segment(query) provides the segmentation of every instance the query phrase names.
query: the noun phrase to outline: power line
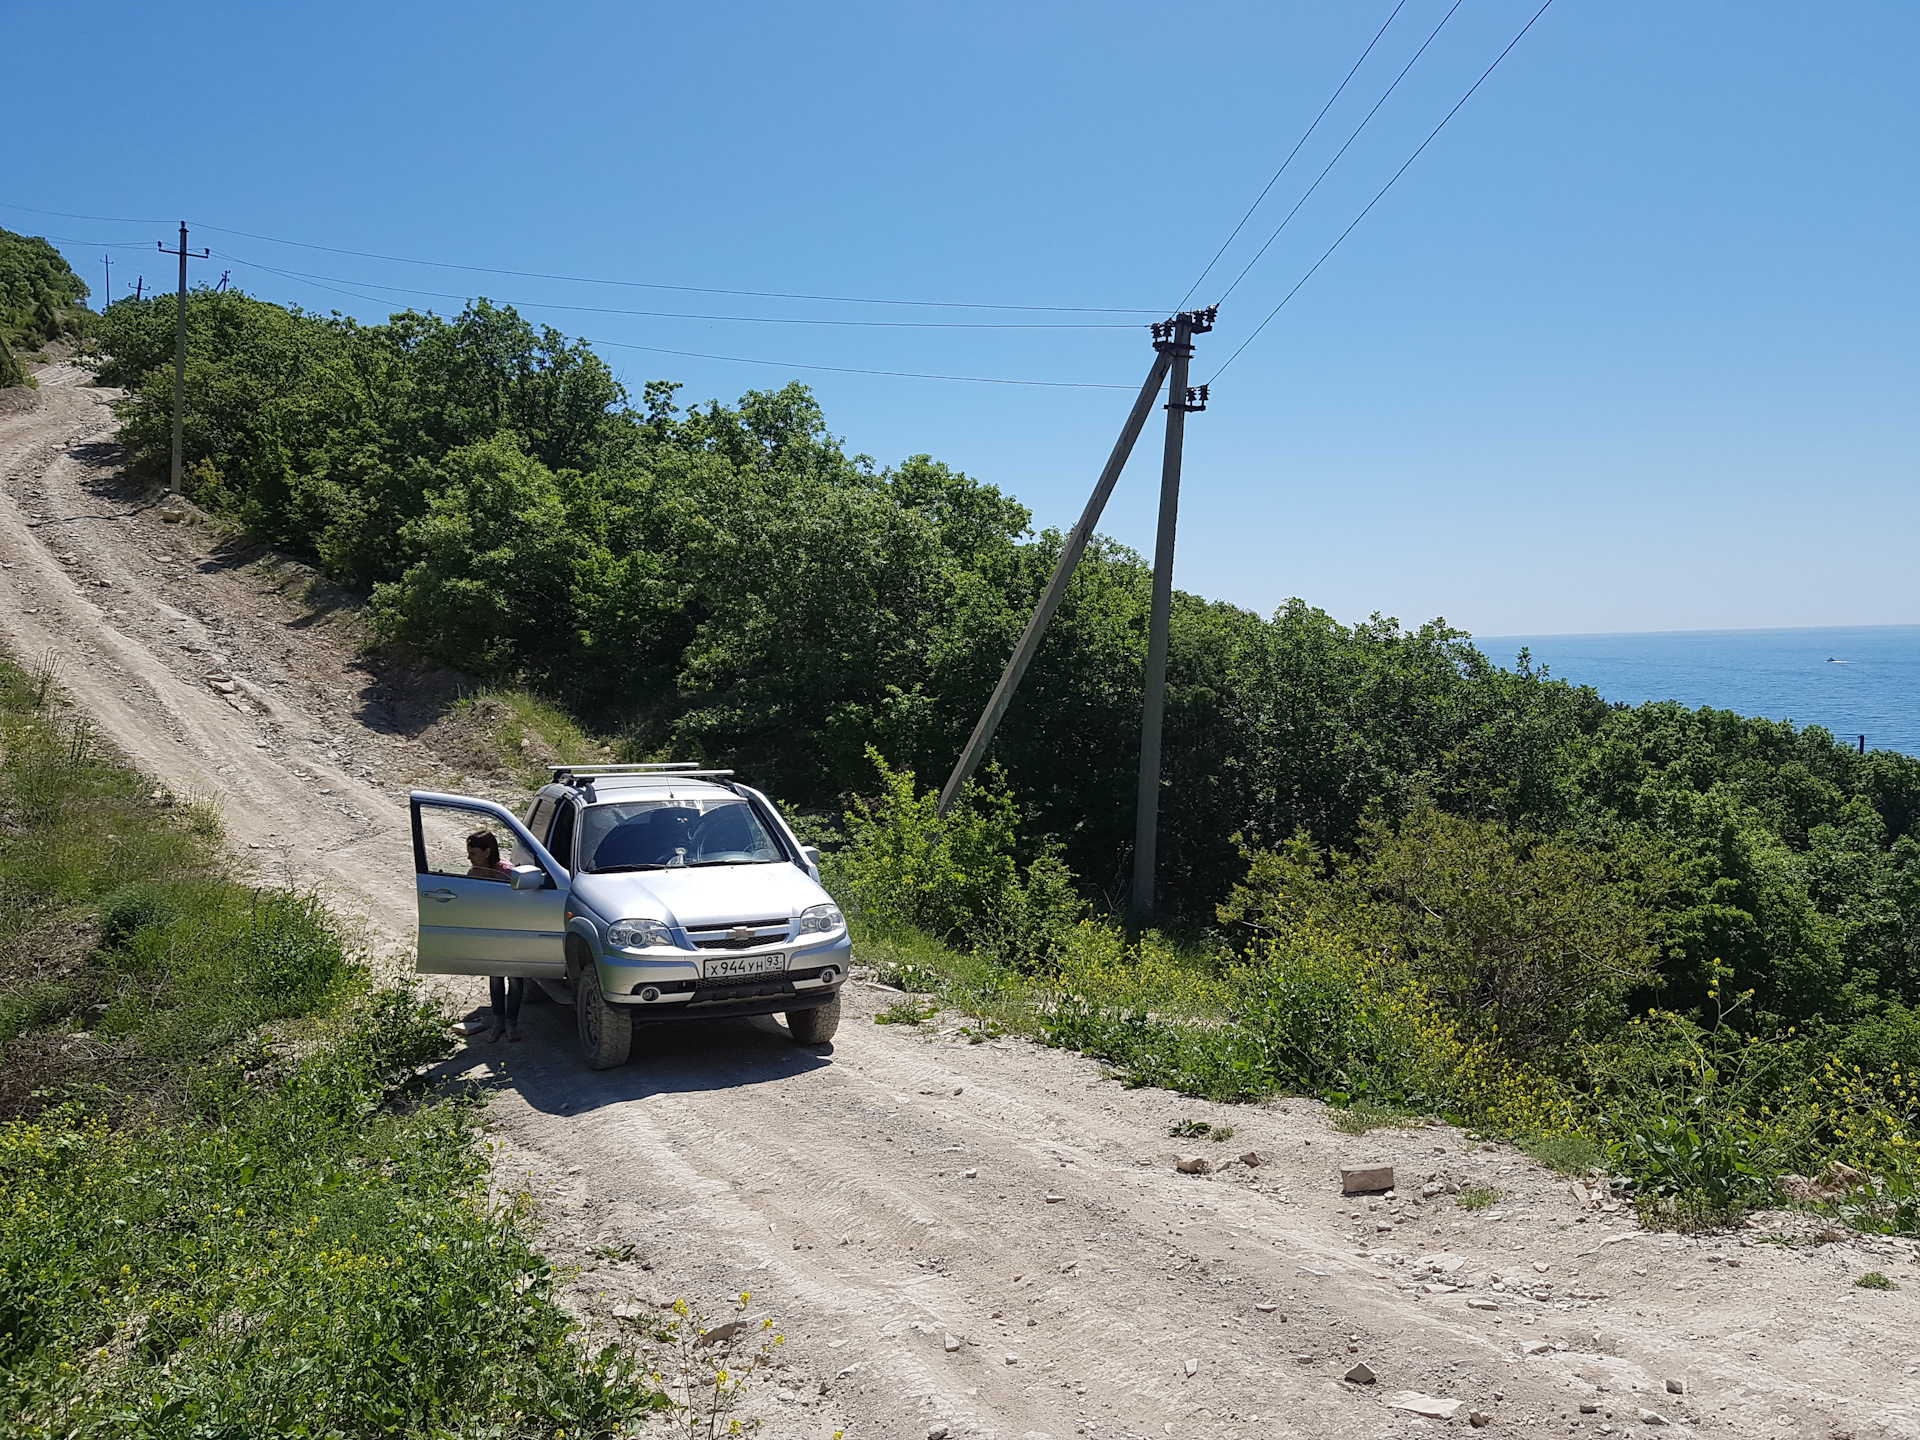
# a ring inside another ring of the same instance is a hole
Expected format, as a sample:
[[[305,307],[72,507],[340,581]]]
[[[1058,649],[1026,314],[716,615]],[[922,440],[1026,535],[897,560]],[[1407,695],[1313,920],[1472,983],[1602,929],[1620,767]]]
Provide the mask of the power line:
[[[1355,129],[1266,241],[1247,263],[1220,297],[1222,302],[1227,299],[1275,241],[1370,122],[1421,56],[1460,7],[1464,0],[1455,0],[1453,5]]]
[[[1135,322],[1027,322],[915,321],[725,315],[628,309],[615,307],[593,307],[541,301],[501,301],[523,309],[547,309],[594,314],[769,324],[847,326],[854,327],[1020,330],[1085,330],[1145,328]],[[215,252],[225,259],[286,278],[351,285],[401,294],[465,301],[471,296],[284,270],[226,252]]]
[[[1258,326],[1214,372],[1208,384],[1212,384],[1260,334],[1392,187],[1528,32],[1554,1],[1545,0],[1542,5],[1405,162]]]
[[[1100,382],[1071,382],[897,371],[771,360],[688,351],[623,342],[577,337],[582,343],[727,363],[745,364],[788,369],[960,382],[1050,388],[1081,388],[1126,389],[1130,387]],[[339,287],[309,280],[301,282],[379,306],[390,302]]]
[[[202,223],[198,228],[259,240],[363,258],[495,275],[693,293],[822,302],[917,307],[981,309],[1063,313],[1159,315],[1160,310],[1145,308],[1023,305],[976,302],[955,302],[809,294],[705,287],[502,269],[357,251],[240,231]]]
[[[767,360],[693,352],[622,342],[586,339],[585,343],[698,359],[840,373],[990,384],[1060,388],[1131,389],[1135,387],[1101,382],[1070,382],[893,371]]]
[[[48,234],[37,237],[54,243],[89,247],[95,246],[105,248],[120,248],[146,250],[147,242],[91,240],[53,235]]]
[[[1175,310],[1184,310],[1195,292],[1247,223],[1336,102],[1407,2],[1400,0],[1318,114],[1208,263]]]
[[[666,283],[514,270],[368,252],[260,234],[195,221],[195,228],[273,243],[374,260],[513,277],[692,293],[819,302],[911,307],[1001,310],[1045,313],[1111,314],[1160,316],[1161,310],[1144,307],[1105,307],[1009,304],[986,302],[958,302],[812,294],[676,285]],[[100,216],[86,216],[2,202],[0,206],[35,214],[133,224],[163,224],[172,222]]]
[[[170,223],[162,220],[87,215],[41,209],[20,205],[14,202],[0,202],[0,208],[14,209],[29,213],[110,223],[120,223],[144,225],[160,225]]]

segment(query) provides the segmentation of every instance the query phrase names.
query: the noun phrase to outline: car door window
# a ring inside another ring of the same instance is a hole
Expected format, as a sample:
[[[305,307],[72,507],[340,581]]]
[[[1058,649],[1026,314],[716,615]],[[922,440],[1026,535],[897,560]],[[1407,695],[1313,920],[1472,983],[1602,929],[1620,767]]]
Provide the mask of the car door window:
[[[570,800],[561,803],[550,837],[546,842],[548,851],[558,863],[571,869],[574,832],[577,807]]]
[[[513,828],[486,814],[461,807],[424,803],[418,806],[424,873],[448,877],[481,879],[509,883],[514,866],[535,863],[524,851]],[[480,851],[470,850],[470,842],[480,841]],[[493,847],[485,846],[484,836],[492,836]],[[491,856],[497,847],[498,863],[492,863]]]
[[[539,843],[547,844],[551,825],[555,815],[556,801],[550,797],[539,797],[531,805],[525,818],[527,828]]]

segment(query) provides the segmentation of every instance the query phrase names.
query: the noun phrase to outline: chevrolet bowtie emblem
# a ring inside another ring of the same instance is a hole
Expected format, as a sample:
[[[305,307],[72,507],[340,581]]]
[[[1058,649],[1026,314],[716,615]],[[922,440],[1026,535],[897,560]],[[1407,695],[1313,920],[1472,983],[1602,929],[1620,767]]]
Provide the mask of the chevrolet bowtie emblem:
[[[732,928],[728,933],[727,938],[730,942],[747,942],[755,938],[755,931],[752,927],[741,926]]]

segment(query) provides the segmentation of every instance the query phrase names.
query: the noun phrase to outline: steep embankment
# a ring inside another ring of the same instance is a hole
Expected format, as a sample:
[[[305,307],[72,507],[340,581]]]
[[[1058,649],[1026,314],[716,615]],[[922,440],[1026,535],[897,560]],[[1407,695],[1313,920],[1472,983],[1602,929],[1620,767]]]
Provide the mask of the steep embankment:
[[[1085,1059],[1004,1040],[973,1046],[953,1028],[874,1027],[868,986],[829,1054],[799,1051],[769,1022],[643,1031],[629,1067],[592,1075],[575,1060],[565,1010],[535,1007],[524,1046],[474,1047],[449,1067],[492,1088],[499,1183],[535,1194],[555,1260],[583,1268],[570,1300],[598,1328],[619,1333],[657,1302],[684,1295],[714,1314],[743,1290],[786,1331],[782,1366],[749,1402],[774,1435],[1068,1434],[1373,1436],[1412,1422],[1384,1404],[1410,1389],[1489,1415],[1496,1430],[1536,1425],[1614,1436],[1663,1419],[1718,1434],[1919,1434],[1906,1336],[1920,1317],[1913,1293],[1860,1290],[1850,1282],[1867,1269],[1911,1280],[1910,1249],[1856,1238],[1793,1246],[1757,1243],[1791,1218],[1768,1217],[1739,1237],[1650,1235],[1513,1152],[1478,1145],[1448,1127],[1343,1138],[1308,1101],[1231,1109],[1118,1086]],[[268,873],[320,887],[379,944],[403,948],[412,930],[411,869],[401,792],[411,781],[463,784],[417,737],[433,717],[356,657],[353,626],[276,584],[274,569],[219,550],[206,526],[168,526],[116,477],[109,395],[69,369],[46,369],[32,402],[0,416],[0,638],[19,655],[58,654],[61,681],[159,784],[218,797],[235,844]],[[1169,1126],[1188,1118],[1237,1129],[1214,1155],[1257,1154],[1210,1177],[1175,1173]],[[1340,1197],[1340,1159],[1391,1159],[1406,1189],[1398,1199]],[[1493,1209],[1461,1209],[1455,1194],[1478,1186],[1503,1193]],[[1370,1385],[1341,1379],[1359,1361],[1379,1378]]]

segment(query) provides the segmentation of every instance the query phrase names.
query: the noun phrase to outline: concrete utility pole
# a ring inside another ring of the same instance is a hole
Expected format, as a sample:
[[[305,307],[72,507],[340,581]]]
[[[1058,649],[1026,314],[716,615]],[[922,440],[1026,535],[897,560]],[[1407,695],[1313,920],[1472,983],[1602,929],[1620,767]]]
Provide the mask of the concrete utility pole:
[[[1161,773],[1161,749],[1176,529],[1186,413],[1205,409],[1205,387],[1192,391],[1187,384],[1194,335],[1210,331],[1216,311],[1181,312],[1170,322],[1154,327],[1156,349],[1172,358],[1152,594],[1148,653],[1145,671],[1136,824],[1132,910],[1136,922],[1145,923],[1154,916],[1158,804]]]
[[[1080,519],[1069,536],[1047,586],[961,756],[940,795],[937,813],[944,818],[978,767],[1066,589],[1163,383],[1171,376],[1143,717],[1133,907],[1136,919],[1150,919],[1153,910],[1157,809],[1174,548],[1185,414],[1206,409],[1207,387],[1187,387],[1192,336],[1211,331],[1218,307],[1182,313],[1152,327],[1156,359]]]
[[[111,305],[111,255],[103,255],[102,259],[106,274],[106,280],[102,310]]]
[[[1000,722],[1064,595],[1078,562],[1093,533],[1113,489],[1130,456],[1171,365],[1170,355],[1157,345],[1155,359],[1081,517],[1069,535],[1049,581],[986,707],[939,797],[937,814],[944,817],[980,764]]]
[[[156,244],[163,253],[178,256],[178,296],[170,485],[171,494],[177,496],[181,493],[182,481],[184,369],[186,352],[187,263],[190,253],[187,247],[188,228],[183,220],[179,227],[179,245],[177,250],[169,251],[161,241]],[[210,258],[210,250],[203,249],[195,258]]]

